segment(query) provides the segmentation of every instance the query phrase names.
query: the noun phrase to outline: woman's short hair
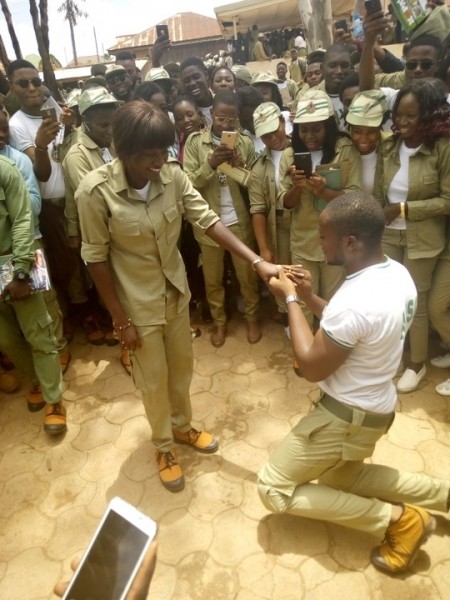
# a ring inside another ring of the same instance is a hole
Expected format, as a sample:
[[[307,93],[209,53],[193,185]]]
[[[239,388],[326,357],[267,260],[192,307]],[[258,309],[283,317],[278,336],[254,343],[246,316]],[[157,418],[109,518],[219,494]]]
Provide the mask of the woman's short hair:
[[[133,156],[147,150],[167,148],[173,145],[175,141],[175,128],[167,114],[147,102],[140,100],[134,100],[121,106],[114,115],[112,126],[113,141],[117,156],[121,159]]]

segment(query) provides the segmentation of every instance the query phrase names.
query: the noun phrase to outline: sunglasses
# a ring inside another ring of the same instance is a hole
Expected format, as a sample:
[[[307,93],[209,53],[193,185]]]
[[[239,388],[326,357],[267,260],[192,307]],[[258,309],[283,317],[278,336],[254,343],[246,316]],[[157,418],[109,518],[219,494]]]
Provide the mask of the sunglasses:
[[[28,80],[26,79],[20,79],[14,82],[13,83],[19,86],[23,89],[24,89],[28,88],[31,83],[34,87],[39,87],[42,85],[42,81],[38,76],[34,78]]]
[[[107,77],[107,80],[110,85],[113,85],[118,82],[123,82],[128,76],[128,74],[124,73],[120,73],[115,75],[111,75]]]
[[[428,70],[435,64],[437,64],[435,62],[429,59],[426,59],[422,60],[412,60],[408,61],[405,63],[406,69],[411,70],[415,70],[420,65],[421,70]]]

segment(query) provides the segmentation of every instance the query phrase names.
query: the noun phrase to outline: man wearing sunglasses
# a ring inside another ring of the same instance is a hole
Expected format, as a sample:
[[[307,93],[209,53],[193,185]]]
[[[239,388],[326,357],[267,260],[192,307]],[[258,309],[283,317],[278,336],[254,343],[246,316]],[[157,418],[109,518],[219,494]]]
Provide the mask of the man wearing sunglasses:
[[[132,83],[126,69],[122,65],[114,64],[115,65],[110,65],[106,71],[105,76],[107,83],[111,92],[118,101],[126,102],[132,99]]]

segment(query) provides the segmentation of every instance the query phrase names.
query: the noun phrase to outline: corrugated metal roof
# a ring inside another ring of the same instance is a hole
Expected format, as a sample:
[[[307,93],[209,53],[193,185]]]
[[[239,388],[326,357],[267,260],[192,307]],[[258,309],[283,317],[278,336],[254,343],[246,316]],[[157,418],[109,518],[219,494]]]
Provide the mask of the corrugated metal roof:
[[[163,24],[168,26],[171,43],[186,42],[208,38],[213,38],[222,37],[221,29],[216,19],[190,12],[178,13],[159,23],[157,25]],[[136,34],[130,35],[117,36],[115,45],[108,50],[111,51],[142,46],[150,46],[154,44],[156,40],[156,25]]]

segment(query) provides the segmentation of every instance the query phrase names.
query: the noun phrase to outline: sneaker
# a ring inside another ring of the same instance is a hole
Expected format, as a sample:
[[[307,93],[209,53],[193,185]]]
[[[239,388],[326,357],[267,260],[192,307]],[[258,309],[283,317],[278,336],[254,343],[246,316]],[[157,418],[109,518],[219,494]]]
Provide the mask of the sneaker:
[[[34,384],[30,392],[27,397],[27,407],[30,412],[36,412],[42,409],[46,404],[46,403],[43,397],[40,385]]]
[[[413,561],[420,547],[434,530],[436,525],[435,519],[428,514],[425,510],[417,506],[405,504],[403,513],[398,521],[388,526],[383,543],[379,547],[374,549],[371,556],[371,562],[378,569],[392,573],[396,573],[405,570]]]
[[[44,431],[50,435],[58,435],[63,433],[67,430],[66,421],[66,412],[61,401],[57,403],[53,404],[47,403],[44,416]]]
[[[186,432],[181,432],[177,430],[173,429],[173,436],[176,443],[188,445],[201,452],[206,453],[215,453],[218,449],[218,442],[209,432],[200,432],[193,428]]]
[[[160,479],[163,486],[168,490],[172,492],[177,492],[182,490],[185,485],[184,477],[180,466],[176,459],[173,451],[161,452],[156,450],[156,459],[158,467]]]
[[[417,389],[420,384],[424,378],[426,373],[426,369],[425,364],[417,374],[413,369],[407,368],[397,383],[397,392],[404,393],[411,392]]]
[[[433,366],[440,368],[446,368],[450,367],[450,353],[447,353],[447,354],[439,356],[436,357],[431,359],[430,362]]]
[[[435,387],[436,392],[441,395],[444,396],[450,396],[450,378],[445,381],[439,384]]]

